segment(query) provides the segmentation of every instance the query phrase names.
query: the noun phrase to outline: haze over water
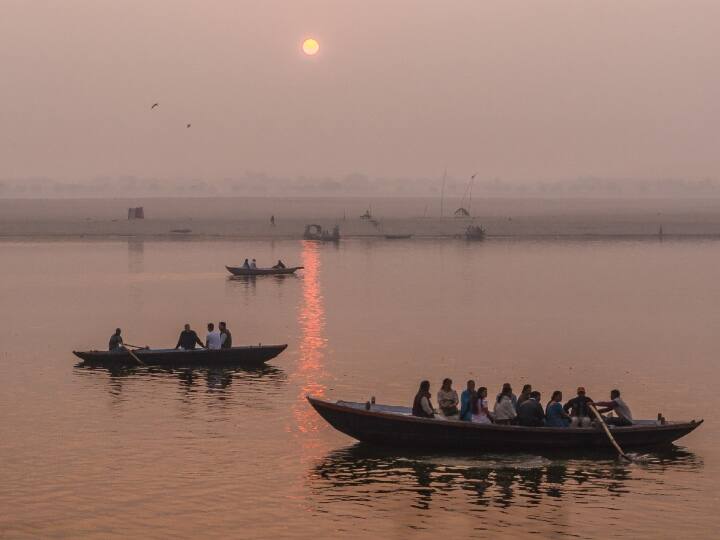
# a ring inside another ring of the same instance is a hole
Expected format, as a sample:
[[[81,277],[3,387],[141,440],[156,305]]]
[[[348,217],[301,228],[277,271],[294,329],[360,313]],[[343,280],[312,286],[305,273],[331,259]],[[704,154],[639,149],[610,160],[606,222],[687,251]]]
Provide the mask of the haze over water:
[[[720,525],[716,512],[720,454],[713,418],[671,450],[649,454],[643,462],[626,465],[607,455],[442,455],[372,450],[327,427],[303,400],[307,393],[338,399],[408,404],[420,379],[430,378],[434,395],[443,376],[452,377],[458,390],[470,376],[493,393],[507,380],[517,388],[527,381],[542,391],[544,404],[553,390],[562,389],[567,400],[579,384],[595,399],[605,398],[611,388],[619,387],[637,418],[654,418],[660,410],[670,419],[701,418],[716,410],[718,302],[716,271],[720,263],[716,241],[556,241],[492,240],[488,242],[348,240],[337,246],[287,241],[50,241],[0,242],[0,323],[5,337],[0,355],[0,535],[4,538],[70,537],[79,538],[296,538],[410,538],[449,537],[540,534],[563,537],[702,538]],[[237,344],[288,342],[290,348],[262,370],[133,370],[116,373],[74,367],[73,349],[104,348],[114,327],[122,326],[127,343],[172,347],[184,322],[201,331],[207,321],[227,320]],[[222,265],[240,263],[247,256],[265,264],[279,259],[307,267],[299,276],[282,279],[228,280]]]

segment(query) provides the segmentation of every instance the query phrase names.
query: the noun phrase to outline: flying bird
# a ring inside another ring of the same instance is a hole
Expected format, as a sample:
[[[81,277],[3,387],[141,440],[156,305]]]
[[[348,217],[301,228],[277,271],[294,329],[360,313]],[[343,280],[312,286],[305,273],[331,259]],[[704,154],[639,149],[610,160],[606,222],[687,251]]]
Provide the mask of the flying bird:
[[[477,173],[476,173],[472,175],[471,178],[473,181],[475,177],[476,177]]]
[[[191,125],[189,122],[186,126],[186,128],[190,128],[191,126]]]
[[[159,103],[155,102],[157,103],[152,104],[151,109],[151,110],[159,106]]]

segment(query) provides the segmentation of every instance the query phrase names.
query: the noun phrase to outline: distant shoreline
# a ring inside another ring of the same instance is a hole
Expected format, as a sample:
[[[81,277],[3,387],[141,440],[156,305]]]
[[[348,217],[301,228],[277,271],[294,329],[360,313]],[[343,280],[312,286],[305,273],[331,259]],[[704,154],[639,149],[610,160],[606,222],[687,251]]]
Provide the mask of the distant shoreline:
[[[416,239],[437,239],[462,237],[468,225],[483,225],[490,239],[602,239],[659,238],[661,229],[665,239],[720,237],[720,200],[635,200],[499,199],[474,200],[471,209],[473,217],[452,217],[452,211],[461,203],[446,201],[446,217],[439,217],[435,202],[417,198],[376,200],[316,198],[285,198],[263,199],[258,198],[97,200],[79,199],[0,200],[0,239],[61,238],[225,239],[266,240],[301,239],[307,225],[316,224],[328,229],[338,225],[342,239],[382,238],[386,235],[411,235]],[[128,207],[144,206],[145,219],[127,220]],[[359,219],[367,211],[372,212],[373,221]]]

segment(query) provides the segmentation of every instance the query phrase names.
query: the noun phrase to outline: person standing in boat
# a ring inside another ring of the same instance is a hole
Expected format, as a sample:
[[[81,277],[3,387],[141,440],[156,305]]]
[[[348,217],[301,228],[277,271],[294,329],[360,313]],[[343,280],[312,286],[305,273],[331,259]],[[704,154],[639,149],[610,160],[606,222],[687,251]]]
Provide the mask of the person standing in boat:
[[[632,414],[628,405],[624,402],[620,396],[620,391],[616,389],[612,390],[610,396],[612,401],[604,402],[597,402],[596,405],[606,408],[598,410],[599,413],[615,412],[616,416],[614,417],[610,416],[604,418],[605,422],[610,425],[623,426],[629,426],[633,425],[633,421]]]
[[[540,403],[541,395],[537,390],[530,393],[529,398],[522,403],[518,408],[518,424],[522,426],[533,427],[542,427],[545,423],[545,414]]]
[[[256,259],[253,258],[250,264],[250,268],[252,269],[256,269],[257,268]]]
[[[442,412],[445,417],[454,417],[458,416],[459,412],[458,408],[459,400],[457,392],[452,387],[452,380],[448,378],[445,378],[439,391],[437,396],[438,400],[438,404]]]
[[[460,400],[461,407],[460,412],[460,420],[467,421],[471,421],[473,412],[473,403],[477,398],[477,394],[475,391],[475,380],[468,380],[466,389],[461,393]]]
[[[124,349],[123,340],[121,336],[121,328],[116,328],[115,333],[110,337],[108,349],[110,352],[119,351]]]
[[[430,381],[425,380],[420,383],[419,389],[413,401],[412,414],[414,416],[428,418],[434,418],[435,412],[431,402],[430,385]]]
[[[209,322],[207,326],[208,332],[206,339],[206,348],[212,350],[219,350],[221,347],[221,335],[219,331],[214,329],[214,324]]]
[[[221,336],[221,348],[226,349],[232,348],[232,336],[231,332],[227,328],[225,321],[219,323],[219,329]]]
[[[250,268],[250,264],[248,258],[246,258],[242,266],[242,268]]]
[[[571,419],[569,415],[563,410],[562,402],[562,392],[558,390],[555,390],[552,395],[551,401],[547,404],[545,412],[546,419],[545,423],[546,427],[567,427],[570,425]]]
[[[184,324],[184,330],[181,332],[177,343],[175,349],[194,350],[197,343],[200,347],[204,347],[203,342],[199,338],[194,330],[192,330],[189,324]]]
[[[565,412],[570,414],[571,420],[571,427],[590,427],[592,420],[590,416],[590,411],[588,403],[592,403],[592,399],[586,396],[586,391],[584,387],[577,387],[577,396],[566,403],[563,408]]]

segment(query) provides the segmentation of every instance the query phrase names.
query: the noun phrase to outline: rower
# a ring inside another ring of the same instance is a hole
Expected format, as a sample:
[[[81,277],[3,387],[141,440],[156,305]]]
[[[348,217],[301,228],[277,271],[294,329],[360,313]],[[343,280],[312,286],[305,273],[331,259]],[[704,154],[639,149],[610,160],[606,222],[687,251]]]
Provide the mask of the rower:
[[[221,349],[227,349],[232,348],[232,336],[231,332],[227,328],[225,321],[219,323],[219,329],[221,337]]]
[[[109,345],[108,350],[112,352],[117,351],[123,350],[124,348],[123,344],[123,340],[121,336],[121,329],[117,327],[115,333],[111,337],[109,341]]]
[[[175,348],[176,349],[180,348],[184,350],[194,350],[196,344],[202,347],[204,346],[202,342],[199,338],[194,330],[191,330],[190,324],[185,324],[184,329],[180,334],[177,344]]]
[[[630,409],[620,396],[620,391],[616,389],[612,390],[610,395],[611,401],[605,402],[596,402],[596,405],[604,408],[597,411],[600,413],[615,412],[616,417],[609,416],[604,418],[606,424],[618,426],[629,426],[633,425],[633,419]]]
[[[286,265],[280,260],[278,260],[277,264],[273,266],[273,269],[282,269],[286,268]]]
[[[220,332],[214,329],[214,324],[209,322],[207,326],[208,332],[206,339],[206,348],[213,350],[219,350],[221,347],[221,336]]]

